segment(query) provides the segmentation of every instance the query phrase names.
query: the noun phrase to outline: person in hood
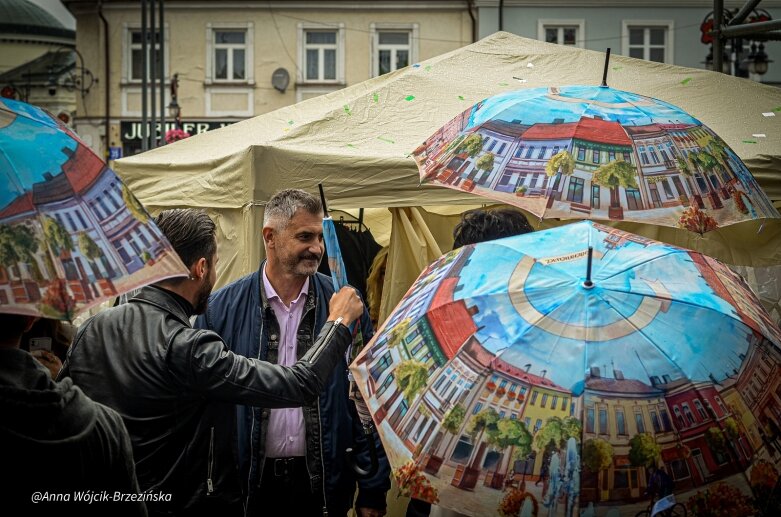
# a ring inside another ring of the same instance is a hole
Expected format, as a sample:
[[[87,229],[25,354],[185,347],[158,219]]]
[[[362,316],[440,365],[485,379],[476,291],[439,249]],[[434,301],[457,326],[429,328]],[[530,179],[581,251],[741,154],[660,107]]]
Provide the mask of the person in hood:
[[[345,287],[328,300],[328,320],[309,351],[288,368],[232,353],[217,333],[191,328],[190,317],[204,312],[216,278],[217,250],[214,221],[203,210],[179,209],[163,211],[155,221],[189,270],[189,277],[173,278],[144,288],[129,302],[107,310],[86,321],[79,330],[60,376],[69,376],[91,397],[119,411],[131,436],[140,488],[172,496],[168,499],[146,502],[150,515],[202,516],[226,517],[243,514],[242,493],[235,453],[235,404],[277,408],[301,406],[316,401],[337,363],[342,359],[352,338],[347,326],[362,314],[364,307],[355,289]]]
[[[48,370],[20,347],[21,335],[31,327],[36,318],[21,315],[0,314],[0,402],[0,457],[2,461],[0,480],[3,508],[13,508],[18,515],[111,515],[115,517],[147,516],[146,509],[136,478],[130,437],[118,412],[89,399],[69,378],[59,382],[52,381]]]

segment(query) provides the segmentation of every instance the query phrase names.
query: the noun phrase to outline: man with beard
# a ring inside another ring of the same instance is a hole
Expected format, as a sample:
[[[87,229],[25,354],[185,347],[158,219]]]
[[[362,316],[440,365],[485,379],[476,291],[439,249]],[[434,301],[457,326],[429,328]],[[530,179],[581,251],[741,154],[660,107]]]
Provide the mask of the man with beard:
[[[390,468],[381,446],[377,442],[379,467],[375,475],[358,481],[358,495],[355,499],[356,476],[346,459],[345,449],[355,449],[357,463],[365,470],[369,464],[369,449],[353,402],[348,399],[347,363],[343,356],[320,399],[296,409],[238,408],[239,467],[248,493],[247,516],[286,515],[345,517],[355,501],[358,517],[378,517],[384,515],[386,507],[385,495],[390,486]],[[195,324],[219,332],[233,352],[282,365],[291,364],[308,351],[325,321],[325,306],[333,290],[332,279],[316,272],[324,252],[322,223],[323,209],[319,199],[301,190],[289,189],[275,194],[266,204],[262,232],[267,258],[255,272],[215,292],[210,299],[206,313]],[[364,340],[369,340],[373,332],[367,315],[361,319]]]
[[[216,333],[191,328],[188,318],[205,310],[216,275],[215,223],[201,210],[166,210],[155,221],[189,270],[189,277],[170,279],[145,288],[127,303],[101,313],[85,322],[78,332],[60,377],[69,376],[93,399],[114,409],[121,415],[131,437],[138,479],[151,515],[242,515],[242,492],[234,449],[235,403],[271,408],[294,407],[315,401],[352,340],[347,326],[365,311],[356,291],[347,287],[330,298],[328,321],[308,352],[299,361],[283,367],[232,353]]]

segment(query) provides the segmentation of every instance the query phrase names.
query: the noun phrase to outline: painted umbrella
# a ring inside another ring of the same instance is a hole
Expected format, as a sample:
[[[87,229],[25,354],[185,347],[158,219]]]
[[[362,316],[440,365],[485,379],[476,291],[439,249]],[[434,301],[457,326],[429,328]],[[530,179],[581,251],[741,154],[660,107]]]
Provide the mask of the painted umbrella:
[[[525,209],[541,218],[575,218],[630,221],[683,228],[700,233],[746,220],[781,217],[741,160],[712,130],[679,108],[659,100],[603,86],[568,86],[557,88],[539,88],[514,91],[490,97],[468,109],[439,129],[413,152],[423,182],[471,192]]]
[[[186,275],[187,271],[178,256],[143,207],[117,176],[68,127],[45,111],[25,103],[2,99],[0,103],[0,312],[33,315],[57,319],[69,319],[91,307],[144,285],[167,278]]]
[[[781,332],[739,276],[710,257],[587,221],[548,230],[459,248],[436,260],[423,272],[351,368],[372,413],[402,492],[472,515],[635,515],[650,508],[644,493],[652,484],[649,467],[659,467],[673,480],[676,505],[729,505],[727,515],[744,515],[748,508],[771,507],[764,515],[777,515],[780,509],[774,491],[781,448],[781,408],[774,390],[781,392]]]

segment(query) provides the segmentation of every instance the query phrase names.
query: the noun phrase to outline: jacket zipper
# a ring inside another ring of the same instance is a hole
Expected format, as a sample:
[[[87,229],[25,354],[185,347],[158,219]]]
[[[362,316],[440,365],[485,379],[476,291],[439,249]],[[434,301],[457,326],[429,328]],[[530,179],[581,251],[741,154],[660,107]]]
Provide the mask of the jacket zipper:
[[[324,338],[319,347],[315,349],[310,359],[310,363],[315,363],[317,359],[322,352],[325,348],[330,342],[332,338],[335,333],[337,328],[340,323],[339,321],[334,321],[336,322],[332,322],[331,327]]]
[[[250,439],[250,468],[248,469],[247,490],[247,494],[251,494],[251,482],[252,470],[251,463],[255,458],[254,436],[255,420],[255,409],[253,406],[250,410],[252,415]],[[260,356],[262,351],[262,347],[264,323],[264,317],[262,303],[262,296],[261,298],[260,331],[259,338],[257,359],[260,360]],[[259,487],[261,481],[263,465],[258,465],[258,470],[260,468],[258,485]]]
[[[207,496],[214,492],[213,480],[212,478],[213,466],[214,444],[214,426],[212,426],[210,432],[210,439],[208,457],[207,485]]]

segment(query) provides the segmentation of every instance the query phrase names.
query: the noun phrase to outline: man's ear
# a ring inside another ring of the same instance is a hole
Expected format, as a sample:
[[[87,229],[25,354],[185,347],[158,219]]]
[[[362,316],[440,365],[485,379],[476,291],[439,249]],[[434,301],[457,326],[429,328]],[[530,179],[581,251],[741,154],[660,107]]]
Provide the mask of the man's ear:
[[[263,227],[262,232],[263,239],[265,244],[268,245],[272,245],[273,243],[274,232],[273,228],[266,226],[267,227]]]
[[[193,278],[199,280],[205,277],[208,272],[208,264],[205,258],[202,257],[196,261],[191,268],[190,273]]]

